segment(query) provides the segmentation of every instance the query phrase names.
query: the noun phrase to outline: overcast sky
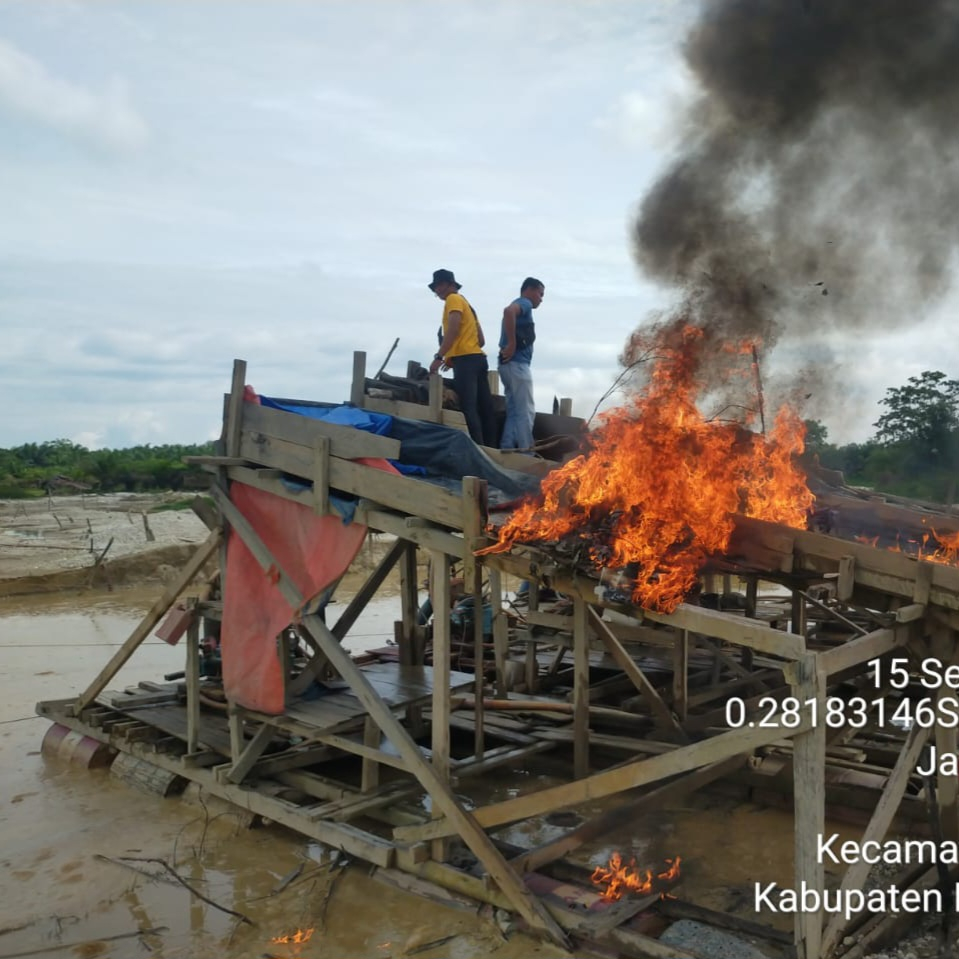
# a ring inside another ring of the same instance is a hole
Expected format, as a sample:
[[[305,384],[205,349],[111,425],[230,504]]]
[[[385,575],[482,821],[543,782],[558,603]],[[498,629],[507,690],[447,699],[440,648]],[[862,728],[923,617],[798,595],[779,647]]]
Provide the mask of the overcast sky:
[[[0,447],[65,438],[92,448],[204,441],[217,435],[234,357],[248,361],[248,382],[264,394],[339,402],[348,398],[353,350],[366,349],[371,370],[379,368],[396,336],[401,340],[387,371],[402,375],[408,359],[430,361],[442,306],[425,287],[436,267],[453,268],[493,339],[503,310],[527,273],[545,281],[534,364],[537,406],[548,409],[554,396],[572,396],[576,413],[587,417],[617,376],[617,357],[628,333],[676,295],[646,283],[631,259],[628,234],[638,204],[676,148],[674,121],[693,90],[682,63],[681,41],[698,8],[695,0],[376,0],[147,2],[0,0],[0,404]],[[885,390],[930,367],[957,376],[954,325],[948,303],[937,314],[948,334],[937,340],[936,316],[894,338],[859,339],[842,409],[823,417],[835,441],[867,439]]]

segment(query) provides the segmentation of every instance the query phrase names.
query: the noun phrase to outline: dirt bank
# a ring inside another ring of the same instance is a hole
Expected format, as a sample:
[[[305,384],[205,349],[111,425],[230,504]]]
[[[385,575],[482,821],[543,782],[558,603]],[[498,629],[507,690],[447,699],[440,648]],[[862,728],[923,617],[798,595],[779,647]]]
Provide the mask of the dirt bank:
[[[110,494],[49,497],[39,500],[0,500],[0,596],[50,592],[79,588],[108,588],[170,577],[209,532],[193,510],[171,508],[186,501],[184,497],[171,494]]]

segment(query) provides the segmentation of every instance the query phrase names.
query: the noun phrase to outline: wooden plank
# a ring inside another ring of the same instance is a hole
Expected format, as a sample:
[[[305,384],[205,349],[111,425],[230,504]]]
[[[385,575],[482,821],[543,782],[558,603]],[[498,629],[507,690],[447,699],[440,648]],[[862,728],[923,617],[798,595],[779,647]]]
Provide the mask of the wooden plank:
[[[372,529],[391,534],[427,549],[440,550],[453,557],[462,557],[466,548],[462,537],[430,525],[424,517],[403,515],[377,508],[375,504],[361,499],[357,506],[354,521],[362,523]]]
[[[720,611],[683,604],[670,615],[646,610],[642,611],[645,619],[697,632],[783,658],[793,660],[800,658],[805,652],[805,641],[802,637],[771,628],[759,622],[747,620],[742,617]]]
[[[819,667],[827,676],[836,674],[852,667],[865,663],[907,643],[914,630],[904,626],[887,629],[880,629],[848,641],[829,650],[819,653]]]
[[[407,764],[408,769],[429,793],[434,803],[477,857],[512,905],[532,927],[563,948],[570,946],[562,930],[545,910],[541,902],[531,895],[475,820],[461,805],[447,783],[424,759],[410,735],[379,697],[359,668],[321,620],[315,614],[304,614],[303,627],[313,634],[334,667],[351,686],[355,694]],[[214,488],[213,495],[221,509],[263,569],[275,569],[279,577],[277,586],[293,608],[302,608],[304,599],[290,578],[281,568],[249,522],[221,490]]]
[[[393,400],[371,397],[365,397],[365,408],[373,412],[377,412],[402,418],[428,422],[437,422],[444,426],[466,432],[467,428],[464,416],[461,411],[444,409],[441,410],[439,419],[430,419],[430,408],[426,405],[397,400]]]
[[[389,459],[399,459],[402,445],[399,440],[352,427],[332,423],[295,413],[255,404],[245,404],[242,427],[251,439],[250,450],[256,450],[258,436],[283,441],[312,451],[318,439],[325,438],[330,441],[330,456],[352,460],[359,457],[373,457]]]
[[[380,505],[429,520],[454,529],[459,529],[461,522],[461,504],[459,496],[437,485],[428,482],[386,472],[377,468],[333,457],[330,462],[330,485],[335,489],[364,498]],[[312,509],[312,493],[310,489],[294,490],[285,485],[278,474],[239,467],[231,467],[227,470],[229,478],[276,494],[295,502],[299,502]],[[300,476],[298,471],[308,467],[311,471],[306,479],[312,480],[312,463],[304,461],[294,468],[282,470]]]
[[[742,754],[748,754],[757,748],[811,729],[808,712],[794,730],[782,727],[735,730],[655,756],[636,760],[595,774],[586,779],[545,789],[474,810],[471,815],[479,825],[485,828],[492,828],[577,804],[610,796],[635,787],[655,782]],[[407,842],[454,834],[456,830],[447,820],[439,820],[420,827],[399,828],[393,832],[397,840]]]
[[[735,756],[720,762],[702,767],[641,796],[627,799],[623,804],[591,818],[581,825],[555,840],[523,853],[511,860],[511,864],[521,873],[534,871],[549,863],[566,856],[584,844],[600,838],[620,828],[624,828],[634,823],[639,815],[649,809],[659,809],[685,795],[734,771],[745,763],[745,756]]]
[[[865,842],[881,841],[886,835],[902,800],[912,774],[930,733],[930,729],[914,725],[909,732],[904,746],[888,779],[860,843],[860,848]],[[821,947],[822,953],[828,956],[845,935],[847,930],[855,926],[857,917],[847,920],[843,913],[835,913],[829,920],[823,933]],[[852,889],[861,889],[872,867],[870,863],[861,860],[849,865],[840,885],[841,895]]]
[[[149,635],[178,597],[190,584],[219,546],[222,533],[217,529],[212,532],[186,564],[173,582],[169,584],[125,642],[115,653],[83,693],[77,697],[75,707],[77,715],[92,703],[140,645]]]

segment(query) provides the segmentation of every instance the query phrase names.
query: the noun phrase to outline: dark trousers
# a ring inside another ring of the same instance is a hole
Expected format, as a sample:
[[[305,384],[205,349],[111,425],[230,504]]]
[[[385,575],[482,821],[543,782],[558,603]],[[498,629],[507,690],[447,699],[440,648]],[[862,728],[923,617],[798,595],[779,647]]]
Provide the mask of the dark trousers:
[[[492,398],[488,378],[488,364],[486,355],[481,353],[454,357],[452,362],[453,378],[453,386],[459,400],[471,438],[478,444],[496,448],[497,443],[496,428]]]

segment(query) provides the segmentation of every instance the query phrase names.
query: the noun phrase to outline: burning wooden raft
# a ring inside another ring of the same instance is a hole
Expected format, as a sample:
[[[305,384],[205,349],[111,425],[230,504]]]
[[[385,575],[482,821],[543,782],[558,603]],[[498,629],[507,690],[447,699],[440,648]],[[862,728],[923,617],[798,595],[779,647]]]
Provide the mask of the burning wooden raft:
[[[827,833],[827,808],[861,815],[865,840],[882,839],[891,828],[926,824],[931,797],[944,837],[957,838],[956,778],[918,775],[921,752],[932,736],[940,756],[956,752],[956,730],[945,721],[946,688],[936,691],[912,723],[890,721],[917,692],[915,662],[952,663],[959,620],[959,569],[806,529],[805,502],[795,526],[732,514],[721,549],[706,555],[668,602],[634,603],[638,562],[609,549],[589,557],[522,524],[508,543],[488,526],[495,489],[524,484],[516,457],[485,451],[450,490],[373,461],[399,460],[423,421],[458,426],[442,407],[366,397],[364,357],[356,355],[352,408],[414,419],[401,440],[302,415],[309,402],[246,403],[245,364],[238,361],[226,407],[222,455],[208,460],[216,506],[209,539],[121,649],[80,697],[38,704],[38,712],[378,867],[382,877],[439,898],[452,892],[520,915],[530,929],[557,942],[594,942],[635,956],[693,956],[666,929],[679,918],[704,922],[762,942],[767,955],[856,956],[895,931],[901,916],[867,908],[832,912],[822,894],[860,891],[870,867],[860,861],[829,882],[817,841]],[[662,895],[683,895],[682,864],[637,863],[659,879],[633,892],[622,862],[577,859],[608,838],[627,836],[635,821],[712,783],[741,796],[795,805],[795,886],[820,894],[819,906],[794,910],[720,909]],[[184,683],[151,687],[149,696],[107,692],[111,678],[179,599],[178,630],[187,639]],[[394,646],[356,661],[341,644],[394,567],[401,576]],[[333,625],[326,625],[324,599],[353,558],[368,529],[393,536],[395,543]],[[456,563],[474,611],[455,665],[452,617],[434,614],[431,630],[420,622],[417,551],[430,558],[430,597],[434,611],[451,610],[451,566]],[[568,763],[559,783],[492,801],[483,778],[497,767],[532,767],[546,755]],[[597,803],[603,811],[572,815],[564,832],[523,846],[503,830]],[[919,893],[937,888],[936,865],[911,865],[896,882]],[[201,676],[202,649],[217,642],[223,676]],[[508,576],[529,582],[527,607],[508,601]],[[219,551],[221,573],[187,596],[190,586]],[[734,576],[742,583],[739,609],[730,607]],[[946,514],[934,516],[939,530],[959,528]],[[628,892],[613,902],[610,877]],[[658,588],[659,573],[639,577]],[[919,522],[903,505],[900,519]]]

